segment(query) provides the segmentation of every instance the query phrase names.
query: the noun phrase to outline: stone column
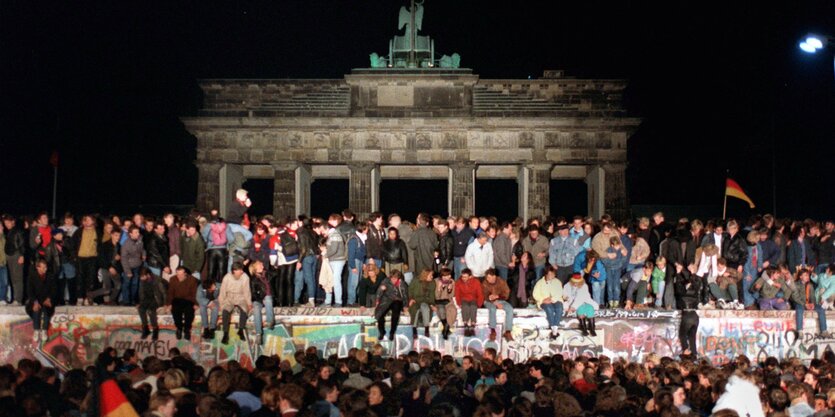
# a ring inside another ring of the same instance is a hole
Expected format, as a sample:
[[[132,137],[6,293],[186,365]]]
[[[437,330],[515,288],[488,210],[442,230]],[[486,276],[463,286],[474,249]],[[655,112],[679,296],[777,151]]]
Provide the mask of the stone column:
[[[449,214],[456,216],[470,216],[475,214],[475,171],[476,167],[475,163],[469,162],[453,163],[449,166],[450,172],[448,189],[449,201]]]
[[[598,165],[592,165],[587,167],[587,174],[585,180],[587,187],[587,193],[588,197],[587,210],[588,215],[595,219],[600,219],[604,213],[605,207],[606,181],[605,170]]]
[[[218,163],[195,163],[198,170],[198,184],[196,208],[203,213],[208,213],[210,210],[219,208],[220,189],[219,180],[219,171],[222,165]]]
[[[375,165],[369,162],[348,163],[350,175],[349,184],[349,207],[355,214],[356,218],[361,219],[365,218],[372,212],[373,200],[372,188],[376,186],[376,181],[374,177],[373,172]]]
[[[625,175],[626,163],[604,164],[602,167],[605,172],[605,193],[604,197],[605,205],[605,212],[609,214],[616,220],[622,220],[630,217],[630,212],[628,199],[626,191],[626,180]]]
[[[243,172],[243,166],[236,164],[225,164],[220,168],[219,175],[219,208],[222,218],[228,215],[228,208],[235,198],[236,191],[241,188],[244,181]]]
[[[551,172],[553,169],[553,165],[548,163],[536,163],[534,164],[528,164],[524,167],[527,171],[527,207],[525,211],[528,218],[539,217],[541,218],[550,214],[550,188]]]
[[[282,219],[287,216],[294,216],[296,213],[296,172],[297,164],[294,162],[277,162],[272,164],[274,171],[273,215],[278,219]]]
[[[311,185],[314,181],[312,174],[310,165],[304,164],[299,164],[295,171],[295,215],[305,214],[309,216],[311,215]]]

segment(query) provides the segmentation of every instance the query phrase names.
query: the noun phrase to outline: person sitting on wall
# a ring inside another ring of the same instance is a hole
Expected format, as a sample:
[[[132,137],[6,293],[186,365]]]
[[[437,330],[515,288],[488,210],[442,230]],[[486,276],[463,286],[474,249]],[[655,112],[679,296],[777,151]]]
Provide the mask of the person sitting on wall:
[[[508,302],[510,291],[509,287],[504,279],[498,279],[498,273],[494,268],[488,268],[485,273],[485,279],[482,285],[484,296],[484,306],[489,312],[490,340],[496,340],[496,327],[497,321],[496,317],[498,308],[505,311],[505,317],[503,337],[507,341],[513,341],[512,335],[514,312],[512,305]]]
[[[399,270],[395,269],[382,281],[377,290],[377,304],[374,315],[378,325],[379,334],[378,339],[383,340],[386,334],[385,327],[385,316],[391,310],[391,323],[389,335],[389,341],[393,341],[395,337],[400,315],[404,307],[404,303],[408,298],[408,287],[402,274]]]
[[[28,301],[26,305],[25,310],[32,320],[33,324],[33,342],[37,344],[40,341],[46,341],[47,333],[51,319],[55,309],[52,298],[56,288],[56,283],[53,272],[49,271],[47,260],[43,259],[38,259],[29,275],[28,286]]]
[[[589,336],[596,337],[594,316],[599,307],[598,303],[593,300],[589,292],[588,287],[580,273],[574,273],[571,278],[568,285],[563,290],[565,299],[565,303],[567,312],[576,312],[580,327],[583,336]]]
[[[172,314],[176,329],[176,336],[178,340],[181,339],[190,340],[190,333],[194,318],[194,311],[197,303],[196,296],[199,283],[188,271],[187,269],[181,266],[177,268],[175,275],[169,282],[166,302],[168,311]]]
[[[546,265],[544,272],[543,278],[537,281],[533,291],[533,297],[539,308],[545,312],[548,323],[551,330],[550,339],[555,340],[559,335],[558,329],[563,315],[563,286],[556,274],[556,269],[550,265]]]
[[[819,327],[818,335],[825,335],[827,330],[827,325],[825,311],[821,305],[811,279],[812,267],[799,267],[793,285],[791,285],[792,291],[790,298],[792,300],[796,314],[796,330],[799,334],[803,329],[804,316],[805,310],[812,310],[817,311]]]
[[[419,324],[424,327],[424,335],[429,338],[429,326],[431,322],[432,313],[432,309],[435,305],[435,293],[436,287],[432,270],[427,268],[420,271],[418,280],[409,285],[409,296],[408,307],[413,327],[413,339],[417,338]]]
[[[159,333],[159,329],[157,317],[157,309],[163,306],[165,302],[165,289],[160,277],[154,275],[150,269],[142,266],[139,270],[139,304],[137,308],[142,325],[142,330],[141,339],[146,339],[151,333],[149,326],[149,321],[153,332],[152,341],[158,340]]]
[[[232,265],[231,272],[225,275],[221,283],[218,299],[222,313],[223,329],[223,336],[221,343],[225,345],[229,343],[229,330],[231,322],[231,316],[235,309],[239,310],[238,335],[241,341],[246,341],[245,331],[247,318],[248,313],[252,310],[252,300],[249,277],[244,273],[242,264],[237,262]]]
[[[784,291],[786,284],[780,269],[776,267],[768,267],[757,280],[753,285],[752,291],[757,291],[759,294],[758,302],[760,310],[788,310],[789,306]]]

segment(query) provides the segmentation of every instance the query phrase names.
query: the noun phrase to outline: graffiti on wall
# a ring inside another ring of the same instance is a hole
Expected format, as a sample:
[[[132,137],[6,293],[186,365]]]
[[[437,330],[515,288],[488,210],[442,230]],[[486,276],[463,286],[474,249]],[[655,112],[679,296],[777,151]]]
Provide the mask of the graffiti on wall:
[[[760,361],[771,355],[780,359],[797,357],[803,360],[818,358],[826,351],[835,348],[835,338],[819,336],[817,318],[814,312],[806,315],[802,329],[797,329],[794,311],[704,311],[696,338],[699,354],[709,357],[716,364],[724,363],[739,355],[745,355],[754,361]]]
[[[346,356],[351,348],[369,349],[380,342],[389,355],[401,355],[413,350],[433,349],[458,358],[493,348],[503,357],[518,361],[558,353],[568,357],[607,355],[640,361],[650,352],[663,356],[676,356],[681,353],[678,338],[679,312],[647,310],[624,311],[620,310],[602,311],[596,321],[597,337],[582,336],[576,318],[568,314],[563,320],[559,336],[552,340],[544,315],[536,310],[516,309],[512,341],[491,340],[486,310],[480,310],[475,336],[465,337],[461,330],[454,331],[447,341],[442,338],[439,325],[434,318],[429,336],[413,336],[407,315],[403,316],[393,341],[380,340],[376,322],[367,309],[325,309],[319,308],[277,309],[277,326],[266,330],[262,343],[256,338],[252,326],[248,328],[246,340],[240,340],[235,331],[230,333],[230,344],[220,344],[221,331],[211,340],[201,340],[199,315],[195,321],[189,340],[177,340],[172,316],[160,315],[160,340],[141,339],[140,321],[132,309],[89,310],[66,308],[54,314],[46,340],[33,344],[31,320],[21,312],[7,308],[0,311],[0,363],[15,362],[23,358],[33,358],[62,370],[94,364],[97,354],[109,345],[122,351],[129,348],[135,349],[141,357],[152,355],[165,357],[173,347],[189,355],[201,365],[208,367],[234,360],[249,368],[260,355],[278,355],[292,362],[294,351],[314,346],[325,356]],[[811,313],[806,319],[802,330],[795,333],[794,312],[722,311],[700,311],[701,320],[697,336],[698,353],[720,364],[742,353],[757,361],[767,357],[812,359],[835,347],[835,339],[823,339],[817,335],[815,319]],[[503,312],[499,312],[497,334],[502,335]]]

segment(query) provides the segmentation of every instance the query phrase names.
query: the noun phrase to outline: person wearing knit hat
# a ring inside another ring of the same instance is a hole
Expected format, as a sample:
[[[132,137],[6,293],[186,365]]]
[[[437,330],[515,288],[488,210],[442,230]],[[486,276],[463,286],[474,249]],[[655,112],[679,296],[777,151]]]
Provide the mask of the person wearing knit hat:
[[[596,337],[595,326],[595,311],[600,307],[592,298],[587,285],[581,274],[575,272],[571,277],[569,284],[564,289],[564,293],[566,309],[567,313],[576,312],[580,327],[583,336],[588,336],[590,333],[592,337]]]

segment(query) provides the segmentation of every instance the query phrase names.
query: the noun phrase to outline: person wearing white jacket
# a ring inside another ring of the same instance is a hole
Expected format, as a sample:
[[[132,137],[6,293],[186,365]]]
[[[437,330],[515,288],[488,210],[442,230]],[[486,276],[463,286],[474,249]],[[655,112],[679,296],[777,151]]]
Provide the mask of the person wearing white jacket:
[[[466,266],[470,269],[473,277],[483,278],[487,270],[494,267],[494,255],[491,243],[488,242],[488,235],[484,232],[480,232],[476,239],[468,246],[465,255]]]
[[[752,417],[765,417],[760,401],[759,388],[753,383],[736,375],[732,375],[729,379],[725,387],[725,391],[718,399],[713,410],[713,414],[722,409],[730,409],[736,411],[739,416]]]

